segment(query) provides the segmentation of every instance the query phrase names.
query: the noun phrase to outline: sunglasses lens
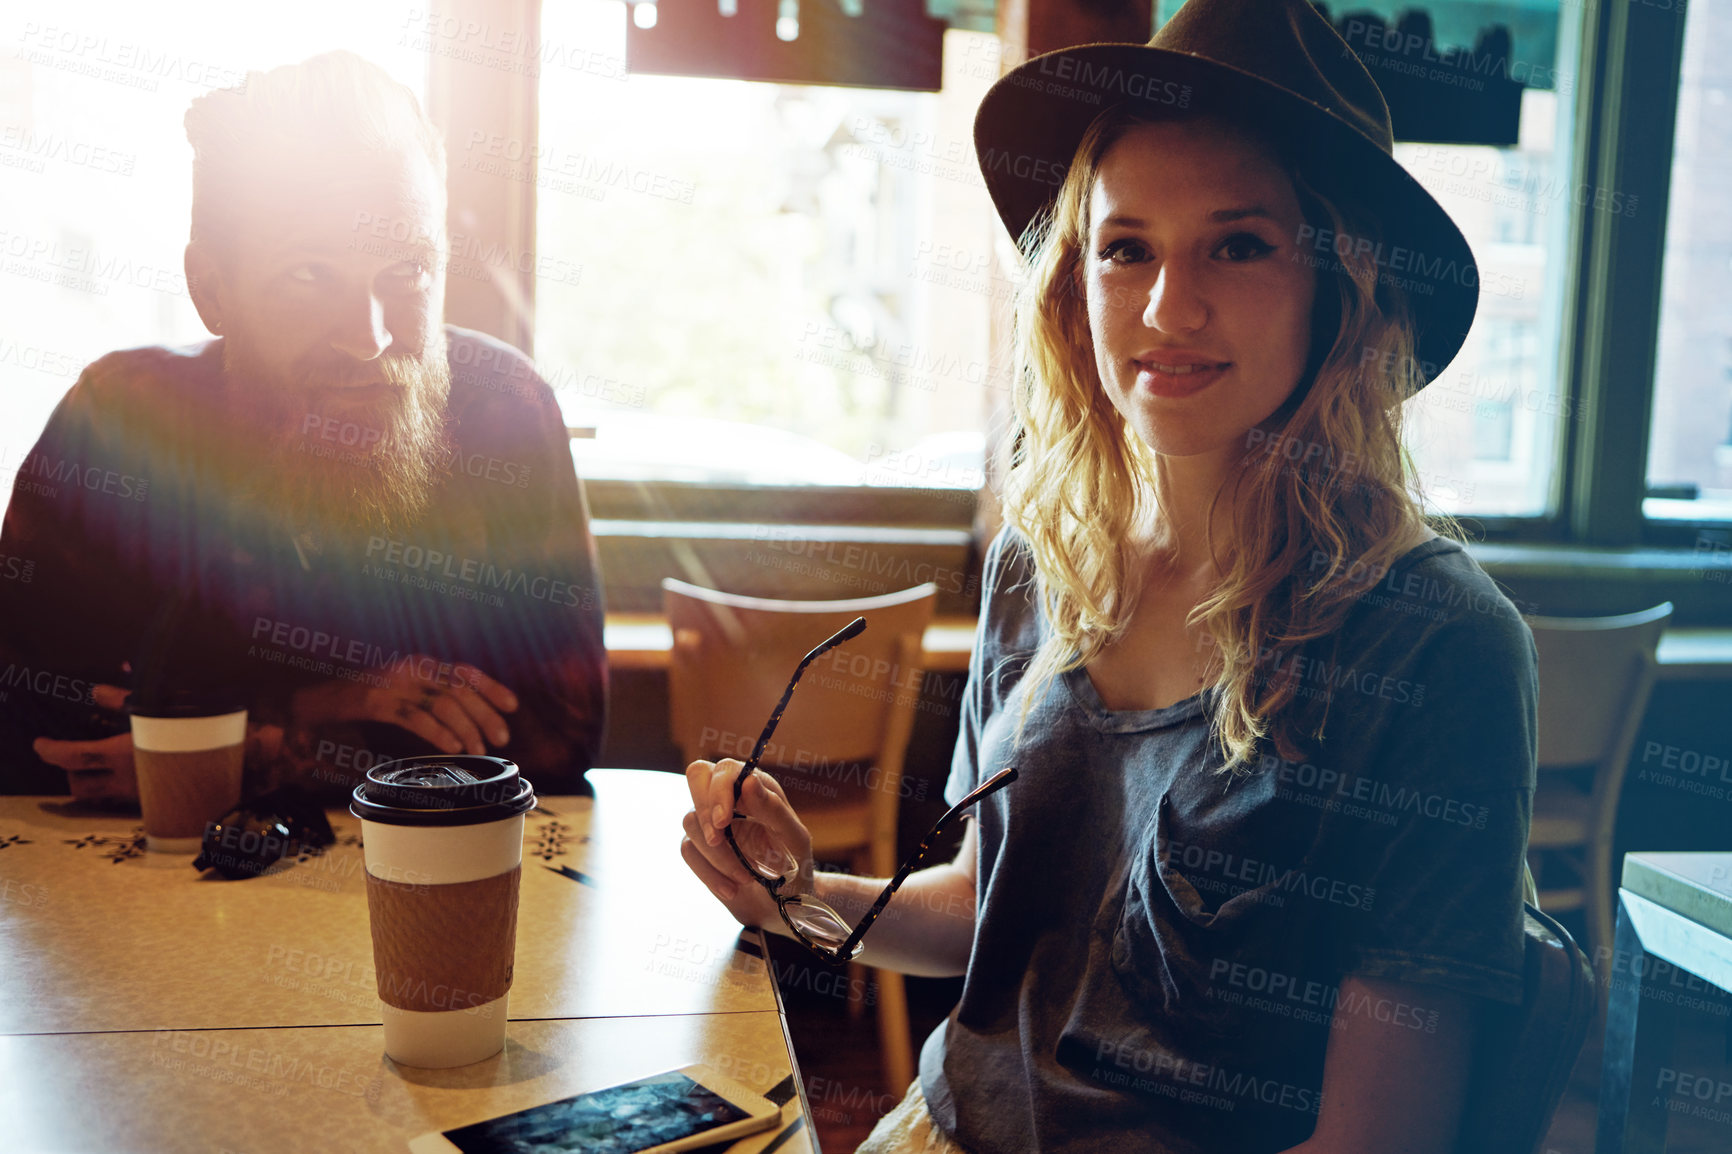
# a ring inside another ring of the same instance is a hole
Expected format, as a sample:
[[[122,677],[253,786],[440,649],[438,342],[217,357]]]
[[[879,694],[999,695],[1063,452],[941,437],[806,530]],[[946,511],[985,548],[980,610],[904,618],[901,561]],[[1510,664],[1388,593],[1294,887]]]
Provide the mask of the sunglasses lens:
[[[785,908],[788,919],[813,941],[819,945],[832,950],[839,948],[851,934],[851,928],[833,911],[815,899],[797,897],[788,901]]]
[[[791,883],[798,875],[799,863],[762,823],[748,818],[736,818],[731,825],[735,842],[752,869],[767,880],[783,880]]]
[[[219,820],[207,823],[202,842],[202,852],[193,864],[196,869],[214,869],[225,878],[236,879],[259,876],[286,855],[293,840],[287,823],[275,816],[262,816],[246,809],[236,809]]]
[[[335,840],[333,829],[315,798],[292,784],[253,799],[213,822],[208,822],[202,838],[202,852],[192,865],[199,870],[213,869],[230,880],[259,876],[285,857],[291,857],[332,844]]]

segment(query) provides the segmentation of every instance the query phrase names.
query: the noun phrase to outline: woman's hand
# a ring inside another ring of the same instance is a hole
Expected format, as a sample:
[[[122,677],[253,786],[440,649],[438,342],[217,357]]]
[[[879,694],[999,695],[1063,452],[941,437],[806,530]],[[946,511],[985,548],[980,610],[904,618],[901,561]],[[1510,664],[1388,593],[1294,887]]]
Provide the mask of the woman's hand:
[[[501,714],[515,711],[519,702],[511,691],[475,667],[416,655],[385,669],[374,670],[366,683],[334,679],[296,692],[290,709],[296,725],[311,727],[350,721],[387,722],[416,734],[447,754],[486,754],[488,742],[497,747],[509,742],[509,731]]]
[[[733,787],[744,763],[728,758],[720,762],[695,761],[685,770],[694,808],[685,815],[681,853],[688,866],[738,921],[747,926],[757,926],[790,936],[779,915],[776,902],[738,860],[722,831],[733,819]],[[784,888],[787,893],[812,893],[814,872],[810,834],[790,805],[782,786],[766,773],[756,770],[744,785],[738,811],[759,822],[768,841],[788,852],[798,864],[798,877]],[[750,855],[754,847],[742,844],[741,848]]]

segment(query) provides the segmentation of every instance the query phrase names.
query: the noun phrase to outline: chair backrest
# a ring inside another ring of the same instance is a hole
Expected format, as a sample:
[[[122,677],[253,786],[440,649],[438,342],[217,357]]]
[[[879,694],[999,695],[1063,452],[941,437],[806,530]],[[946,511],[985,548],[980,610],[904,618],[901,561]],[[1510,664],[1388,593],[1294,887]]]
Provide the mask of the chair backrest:
[[[818,763],[877,762],[893,747],[897,773],[923,679],[919,661],[924,633],[935,611],[937,587],[930,583],[879,597],[832,601],[786,601],[726,594],[669,578],[663,581],[664,604],[674,640],[669,682],[672,737],[687,759],[746,758],[802,656],[857,616],[867,619],[865,631],[816,660],[806,670],[763,759],[767,767],[800,768]]]
[[[1613,756],[1621,763],[1633,743],[1654,677],[1654,657],[1661,634],[1674,609],[1670,601],[1639,612],[1607,617],[1577,618],[1530,616],[1525,619],[1533,632],[1538,658],[1538,760],[1541,767],[1598,764]]]
[[[1484,1016],[1476,1036],[1473,1061],[1456,1148],[1459,1154],[1538,1154],[1598,1008],[1594,973],[1586,955],[1559,924],[1532,905],[1524,903],[1524,994],[1520,1008],[1499,1006]]]

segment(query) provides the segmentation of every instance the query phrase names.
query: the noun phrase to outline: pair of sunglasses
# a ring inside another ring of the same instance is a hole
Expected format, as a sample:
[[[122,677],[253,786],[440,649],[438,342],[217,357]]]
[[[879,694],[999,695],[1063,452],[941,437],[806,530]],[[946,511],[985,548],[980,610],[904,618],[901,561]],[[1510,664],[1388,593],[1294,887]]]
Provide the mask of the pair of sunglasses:
[[[799,862],[762,823],[739,811],[745,781],[755,771],[806,667],[824,653],[865,631],[866,619],[858,617],[808,653],[799,664],[734,784],[733,819],[723,832],[736,857],[776,902],[779,914],[794,936],[817,956],[830,963],[851,962],[863,949],[862,939],[907,876],[919,866],[945,828],[966,809],[1017,778],[1015,767],[1002,769],[949,809],[924,836],[914,854],[904,862],[870,909],[852,930],[838,912],[812,894],[783,892],[799,883]]]
[[[334,844],[335,836],[323,808],[316,799],[299,786],[288,785],[246,801],[222,817],[207,823],[202,838],[200,855],[191,863],[198,870],[212,869],[231,881],[260,875],[282,859]]]

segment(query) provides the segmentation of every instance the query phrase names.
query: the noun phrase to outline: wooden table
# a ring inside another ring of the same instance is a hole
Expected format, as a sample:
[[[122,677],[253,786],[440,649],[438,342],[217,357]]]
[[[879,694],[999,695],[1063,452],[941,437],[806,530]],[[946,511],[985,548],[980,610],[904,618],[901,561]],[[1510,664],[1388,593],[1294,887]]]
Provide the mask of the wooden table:
[[[409,1138],[694,1062],[708,1062],[754,1089],[787,1098],[779,1127],[730,1148],[794,1154],[817,1149],[760,930],[742,931],[679,860],[680,817],[690,806],[683,776],[645,771],[593,770],[596,799],[548,797],[528,819],[506,1049],[481,1063],[442,1072],[397,1066],[383,1055],[357,819],[333,810],[337,845],[252,879],[228,881],[190,869],[190,855],[145,854],[138,819],[76,813],[63,798],[0,798],[0,1144],[7,1151],[404,1150]]]
[[[1610,985],[1595,1154],[1647,1154],[1665,1150],[1668,1122],[1681,1104],[1695,1110],[1702,1088],[1710,1094],[1704,1108],[1732,1112],[1732,1083],[1713,1073],[1675,1066],[1674,1051],[1678,1025],[1690,1016],[1724,1008],[1715,991],[1732,992],[1732,853],[1626,853],[1623,869],[1613,955],[1594,962]]]

